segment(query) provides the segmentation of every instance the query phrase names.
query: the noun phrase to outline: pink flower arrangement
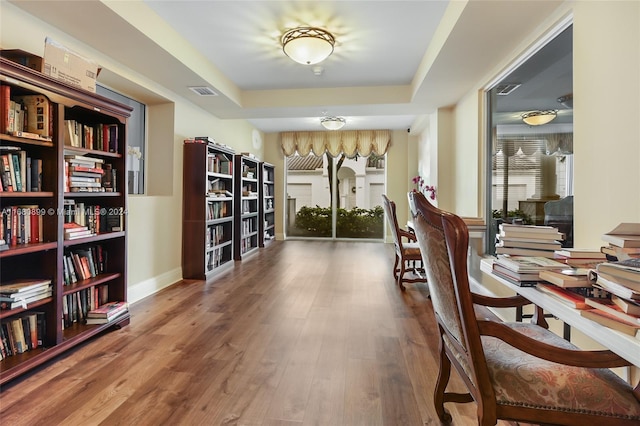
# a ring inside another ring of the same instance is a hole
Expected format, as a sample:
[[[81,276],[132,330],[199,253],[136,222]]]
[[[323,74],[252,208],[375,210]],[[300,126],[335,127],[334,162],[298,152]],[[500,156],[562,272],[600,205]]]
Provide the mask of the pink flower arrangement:
[[[420,176],[416,176],[411,180],[416,186],[416,191],[420,192],[424,195],[432,200],[436,200],[436,190],[435,186],[427,185],[423,178]]]

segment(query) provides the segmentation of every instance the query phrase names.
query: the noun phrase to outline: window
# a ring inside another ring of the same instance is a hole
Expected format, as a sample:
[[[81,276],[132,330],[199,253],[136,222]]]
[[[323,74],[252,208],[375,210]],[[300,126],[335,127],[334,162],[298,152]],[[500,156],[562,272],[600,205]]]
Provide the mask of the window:
[[[554,34],[546,44],[538,49],[489,88],[486,94],[489,113],[490,147],[487,151],[487,218],[493,218],[488,230],[486,253],[495,253],[495,236],[499,222],[509,222],[542,225],[548,222],[549,216],[545,217],[545,206],[548,202],[573,197],[573,143],[572,26],[568,23]],[[533,111],[550,112],[553,118],[550,122],[540,125],[525,124],[522,116]],[[572,246],[572,202],[570,211],[566,211],[566,220],[570,222],[571,230],[561,229],[568,237],[563,245]]]

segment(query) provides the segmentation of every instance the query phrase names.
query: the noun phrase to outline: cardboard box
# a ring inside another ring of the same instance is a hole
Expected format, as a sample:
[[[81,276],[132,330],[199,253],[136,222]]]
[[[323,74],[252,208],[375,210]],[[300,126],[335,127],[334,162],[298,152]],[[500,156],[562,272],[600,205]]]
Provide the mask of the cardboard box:
[[[7,59],[40,72],[42,71],[43,63],[43,58],[25,51],[17,49],[2,49],[0,52],[0,56]]]
[[[96,89],[96,79],[100,69],[96,63],[79,55],[59,44],[47,37],[45,41],[45,47],[43,73],[63,82],[80,88],[95,93]]]

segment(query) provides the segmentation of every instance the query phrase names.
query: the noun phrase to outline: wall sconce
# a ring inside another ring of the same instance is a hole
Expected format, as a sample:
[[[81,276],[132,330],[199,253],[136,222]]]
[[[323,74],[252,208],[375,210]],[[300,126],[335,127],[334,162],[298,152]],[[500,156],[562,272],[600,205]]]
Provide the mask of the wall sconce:
[[[306,65],[310,65],[318,63],[324,60],[331,55],[334,49],[335,39],[333,35],[324,29],[313,27],[298,27],[288,31],[283,35],[281,40],[284,53],[294,61]]]
[[[536,111],[532,111],[522,114],[522,118],[523,122],[531,126],[537,126],[546,124],[550,122],[556,118],[557,114],[557,110],[548,110],[542,111],[538,110]]]
[[[324,128],[328,130],[338,130],[342,128],[346,123],[346,121],[343,117],[327,116],[320,119],[321,124]]]

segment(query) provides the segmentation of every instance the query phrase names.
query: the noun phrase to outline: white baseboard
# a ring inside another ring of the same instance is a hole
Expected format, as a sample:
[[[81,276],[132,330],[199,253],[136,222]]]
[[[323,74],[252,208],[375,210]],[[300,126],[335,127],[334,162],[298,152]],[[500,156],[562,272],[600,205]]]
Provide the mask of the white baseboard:
[[[181,280],[182,280],[182,268],[177,268],[160,275],[129,286],[127,290],[129,303],[134,303],[167,287]]]

